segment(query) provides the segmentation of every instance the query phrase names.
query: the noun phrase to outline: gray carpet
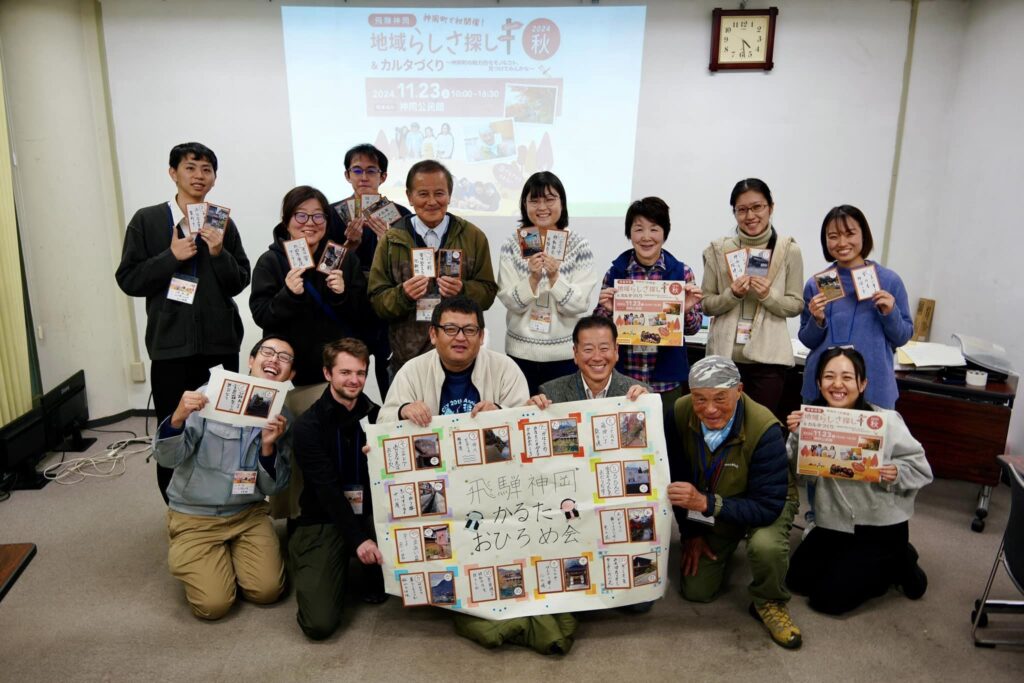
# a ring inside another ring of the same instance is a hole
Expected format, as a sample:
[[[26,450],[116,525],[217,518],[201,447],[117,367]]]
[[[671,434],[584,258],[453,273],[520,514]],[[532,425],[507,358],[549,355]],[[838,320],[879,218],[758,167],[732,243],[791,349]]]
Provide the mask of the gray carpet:
[[[731,589],[710,606],[685,603],[672,588],[647,616],[627,616],[615,612],[583,613],[575,649],[566,657],[545,657],[515,646],[491,652],[456,636],[447,613],[434,608],[404,610],[394,597],[382,606],[352,605],[349,623],[323,644],[307,642],[296,624],[293,595],[268,608],[240,602],[221,622],[203,623],[192,617],[179,586],[166,571],[165,509],[156,490],[154,466],[133,455],[123,477],[64,486],[53,483],[39,492],[17,492],[0,506],[0,542],[35,542],[39,548],[36,558],[0,605],[0,681],[123,680],[233,680],[310,681],[367,680],[658,680],[929,680],[1024,681],[1024,649],[975,649],[970,640],[969,612],[985,581],[1009,510],[1008,488],[996,489],[986,532],[979,535],[968,530],[976,486],[940,480],[921,493],[910,533],[931,583],[923,600],[913,603],[894,591],[842,619],[812,613],[801,598],[793,598],[792,614],[804,633],[804,647],[795,653],[778,648],[747,614],[747,569],[742,559],[733,573]],[[998,582],[996,596],[1016,597],[1008,580]],[[110,427],[143,431],[141,418]],[[118,437],[94,433],[101,438],[91,453]],[[673,545],[673,567],[678,561],[678,540]]]

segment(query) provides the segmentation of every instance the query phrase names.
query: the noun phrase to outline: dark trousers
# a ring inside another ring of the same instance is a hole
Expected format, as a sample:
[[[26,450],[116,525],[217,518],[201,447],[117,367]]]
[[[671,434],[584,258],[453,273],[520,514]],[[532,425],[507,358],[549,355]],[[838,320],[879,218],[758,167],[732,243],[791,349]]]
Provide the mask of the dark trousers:
[[[784,423],[786,415],[779,415],[780,406],[784,388],[786,374],[789,368],[787,366],[755,363],[737,363],[743,385],[744,392],[756,402],[769,409]]]
[[[902,577],[908,562],[908,522],[885,526],[856,526],[853,534],[818,527],[814,528],[797,548],[791,559],[786,582],[791,591],[809,596],[809,605],[817,611],[834,615],[842,614],[855,608],[872,598],[881,596]]]
[[[304,633],[313,640],[323,640],[333,634],[340,624],[345,593],[348,583],[349,558],[355,554],[356,548],[348,546],[343,536],[333,524],[296,525],[288,544],[289,564],[298,607],[297,620]],[[385,593],[383,574],[380,565],[360,565],[362,569],[361,594],[366,595]],[[360,519],[364,532],[374,539],[373,520],[364,514]]]
[[[162,360],[152,360],[151,365],[151,383],[153,402],[158,428],[160,423],[174,412],[184,392],[197,389],[208,381],[210,368],[222,365],[225,369],[236,372],[239,368],[239,357],[236,353],[225,355],[204,355]],[[166,504],[168,500],[166,491],[173,474],[173,469],[163,467],[157,464],[157,478],[159,490]]]
[[[385,399],[391,384],[391,376],[389,369],[391,350],[388,334],[387,325],[374,328],[363,340],[374,359],[374,373],[380,393],[381,399]],[[374,320],[373,325],[380,325],[379,321]]]
[[[540,385],[554,379],[575,373],[578,369],[572,359],[545,362],[528,360],[509,356],[518,366],[526,378],[531,396],[537,395],[540,391]]]

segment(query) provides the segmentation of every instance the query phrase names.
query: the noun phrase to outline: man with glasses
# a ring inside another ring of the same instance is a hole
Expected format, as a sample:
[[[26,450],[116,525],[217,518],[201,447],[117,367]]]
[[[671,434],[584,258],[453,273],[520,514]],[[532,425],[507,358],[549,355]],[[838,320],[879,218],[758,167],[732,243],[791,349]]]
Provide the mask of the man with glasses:
[[[237,372],[244,326],[232,299],[250,284],[250,266],[235,222],[229,218],[223,231],[206,224],[197,234],[192,234],[186,217],[188,204],[202,204],[217,181],[218,159],[212,150],[198,142],[187,142],[171,148],[168,172],[177,189],[171,201],[137,210],[126,229],[121,260],[114,277],[126,295],[146,298],[147,325],[144,339],[151,362],[151,387],[153,403],[158,425],[173,412],[182,392],[207,382],[209,368],[219,365]],[[157,464],[157,484],[166,503],[172,471]]]
[[[505,355],[482,348],[484,325],[483,313],[478,303],[463,295],[444,299],[434,308],[428,337],[434,349],[409,361],[397,373],[379,415],[379,423],[407,419],[422,427],[428,426],[433,416],[466,413],[474,416],[483,411],[524,405],[529,397],[527,382],[516,364]]]
[[[345,178],[352,186],[353,195],[331,205],[330,218],[332,223],[330,234],[334,235],[343,234],[346,248],[356,251],[366,279],[380,238],[386,233],[391,226],[376,218],[364,217],[347,220],[347,210],[342,209],[348,201],[356,195],[379,194],[381,185],[387,179],[388,157],[372,144],[360,144],[348,150],[344,156]],[[372,317],[359,326],[359,338],[365,342],[374,358],[375,375],[381,396],[386,395],[390,382],[387,370],[391,351],[388,339],[387,323],[371,312]],[[411,211],[403,205],[394,203],[402,217],[411,215]]]
[[[381,318],[389,322],[389,339],[392,351],[391,369],[394,374],[408,361],[430,350],[432,335],[431,310],[446,298],[463,295],[475,301],[482,311],[492,306],[497,291],[487,238],[483,232],[471,223],[447,212],[453,185],[451,173],[438,161],[426,160],[414,164],[408,172],[406,182],[407,195],[416,215],[401,219],[384,235],[375,254],[369,277],[369,296],[374,309]],[[461,250],[462,267],[461,276],[413,274],[412,250],[418,248]]]
[[[158,463],[174,472],[166,493],[169,497],[168,524],[169,543],[168,564],[172,575],[183,583],[187,600],[195,616],[213,621],[226,615],[235,601],[238,586],[248,601],[264,605],[278,600],[284,589],[284,571],[279,542],[268,513],[266,496],[284,490],[290,477],[291,439],[287,409],[271,419],[265,427],[240,427],[207,419],[198,414],[208,402],[203,388],[184,392],[172,414],[160,423],[153,450]],[[293,345],[279,337],[267,336],[251,349],[248,366],[251,376],[285,383],[294,376]],[[255,482],[242,475],[255,472]]]

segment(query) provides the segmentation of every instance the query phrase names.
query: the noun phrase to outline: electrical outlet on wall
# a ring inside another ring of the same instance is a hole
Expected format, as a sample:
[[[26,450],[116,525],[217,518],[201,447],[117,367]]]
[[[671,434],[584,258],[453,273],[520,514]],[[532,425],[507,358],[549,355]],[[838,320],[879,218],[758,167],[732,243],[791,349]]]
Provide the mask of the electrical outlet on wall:
[[[144,383],[146,380],[146,374],[144,362],[132,362],[130,366],[130,376],[132,381],[136,383]]]

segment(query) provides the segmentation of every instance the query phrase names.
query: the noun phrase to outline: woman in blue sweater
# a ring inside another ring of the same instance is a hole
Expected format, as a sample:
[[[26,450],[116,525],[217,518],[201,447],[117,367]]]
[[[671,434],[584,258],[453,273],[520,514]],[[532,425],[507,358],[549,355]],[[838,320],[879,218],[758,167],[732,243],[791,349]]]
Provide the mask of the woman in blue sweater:
[[[865,400],[880,408],[894,409],[898,394],[894,372],[893,357],[895,349],[907,343],[913,334],[913,325],[906,290],[900,277],[893,271],[866,259],[873,247],[871,232],[864,214],[857,207],[842,205],[830,210],[823,221],[820,239],[825,260],[835,260],[829,267],[837,269],[845,296],[829,301],[818,289],[814,275],[805,283],[803,296],[806,306],[801,315],[800,341],[810,349],[804,373],[802,396],[805,403],[811,403],[821,395],[815,381],[816,369],[820,356],[827,348],[835,346],[854,346],[864,358],[871,382],[865,393]],[[880,288],[869,298],[858,300],[851,270],[869,265],[874,266]]]

